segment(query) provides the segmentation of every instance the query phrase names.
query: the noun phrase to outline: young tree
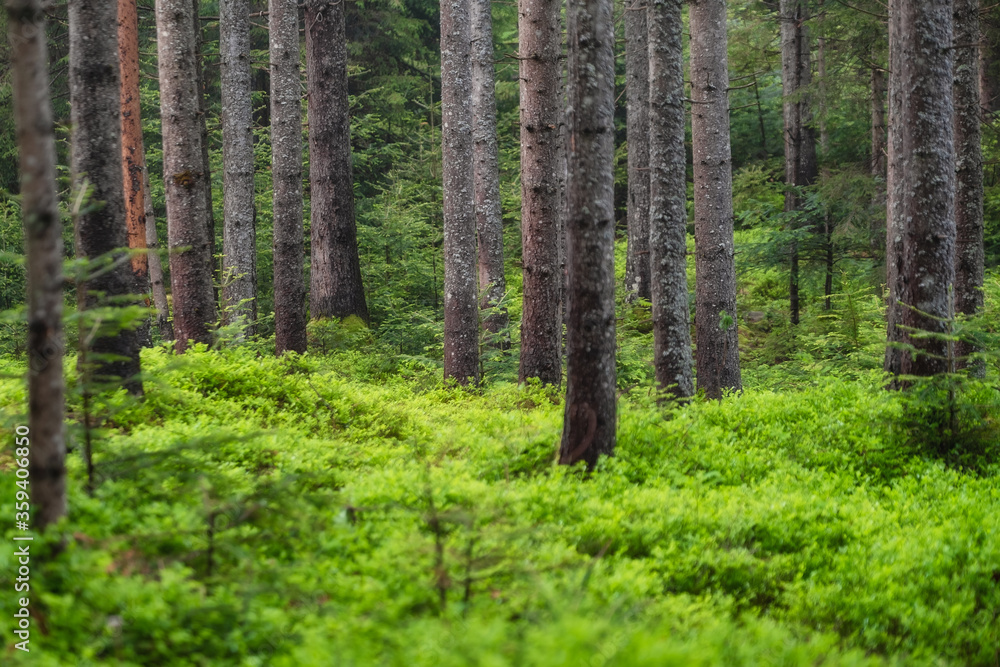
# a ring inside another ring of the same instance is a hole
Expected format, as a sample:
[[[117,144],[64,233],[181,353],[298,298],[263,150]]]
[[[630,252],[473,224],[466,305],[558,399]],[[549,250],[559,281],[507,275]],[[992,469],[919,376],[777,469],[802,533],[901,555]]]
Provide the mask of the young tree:
[[[899,61],[890,76],[897,77],[901,103],[898,121],[901,137],[900,169],[894,186],[901,194],[900,202],[903,245],[901,272],[904,279],[901,299],[904,305],[901,320],[907,333],[905,338],[917,351],[902,355],[902,374],[926,376],[948,371],[948,349],[945,340],[909,335],[913,330],[946,333],[948,325],[941,320],[950,316],[949,291],[955,280],[955,156],[953,138],[952,2],[936,0],[899,0]]]
[[[183,352],[190,341],[210,344],[216,316],[212,277],[212,254],[205,189],[210,186],[209,175],[204,171],[200,128],[193,9],[192,0],[156,0],[156,15],[165,191],[168,225],[168,243],[177,352]]]
[[[979,72],[979,55],[975,46],[981,39],[978,0],[954,0],[954,111],[954,133],[956,168],[955,215],[956,230],[954,308],[956,313],[972,315],[982,308],[984,301],[982,289],[984,281],[984,194]],[[974,351],[972,347],[960,342],[955,351],[962,357]]]
[[[471,0],[472,42],[472,105],[474,124],[473,130],[474,188],[478,243],[478,272],[481,309],[496,309],[506,291],[504,271],[502,213],[499,185],[499,171],[496,116],[494,57],[491,0]],[[508,328],[509,318],[505,307],[487,315],[483,321],[483,328],[495,334]],[[505,349],[509,346],[509,340],[500,340],[498,346]]]
[[[223,297],[226,309],[224,316],[226,323],[241,321],[247,325],[246,333],[252,336],[257,315],[256,300],[256,240],[254,198],[254,164],[252,120],[250,50],[250,0],[220,0],[221,93],[222,103],[224,223],[223,258]]]
[[[299,23],[296,0],[269,0],[269,21],[271,80],[270,92],[274,230],[273,245],[275,323],[277,355],[286,351],[305,352],[307,346],[304,277],[303,273],[304,245],[303,241],[302,144],[301,133]]]
[[[563,144],[561,102],[562,94],[560,0],[519,0],[520,141],[523,291],[519,377],[521,383],[534,376],[547,384],[560,384],[562,377],[561,353],[562,339],[562,270],[560,229],[563,217],[563,200],[560,193],[566,159],[560,150]]]
[[[65,515],[67,511],[64,424],[63,336],[62,331],[63,280],[61,226],[55,180],[55,138],[48,83],[44,9],[40,0],[7,0],[8,35],[11,46],[13,107],[19,154],[21,208],[24,221],[27,280],[29,430],[30,434],[29,465],[31,502],[35,506],[34,523],[41,530]]]
[[[169,307],[166,295],[165,283],[162,264],[159,252],[160,246],[155,215],[150,189],[148,170],[144,168],[143,185],[143,191],[145,218],[146,246],[149,251],[148,260],[150,285],[157,314],[157,325],[162,341],[174,340],[173,328],[169,316]]]
[[[649,163],[650,203],[649,244],[652,280],[652,314],[654,333],[654,363],[657,381],[661,388],[681,397],[693,395],[694,387],[686,265],[686,157],[684,144],[685,132],[681,0],[651,0],[647,6],[648,36],[649,128]]]
[[[354,202],[347,81],[347,49],[344,18],[344,3],[339,0],[307,0],[305,16],[310,170],[311,214],[311,240],[310,309],[313,320],[328,317],[343,318],[354,315],[367,322],[369,314],[365,299],[357,243]]]
[[[611,0],[569,0],[567,7],[569,135],[566,232],[568,273],[567,348],[567,392],[559,463],[570,464],[583,460],[591,470],[600,456],[612,454],[616,439],[616,369],[615,365],[614,238],[613,165],[614,139],[614,36]]]
[[[628,241],[626,260],[626,289],[647,300],[651,299],[650,266],[650,147],[649,143],[650,123],[650,107],[649,50],[647,46],[647,0],[626,0],[625,15],[626,66],[628,193],[627,218]]]
[[[697,384],[709,398],[720,398],[724,389],[742,390],[738,348],[733,223],[730,130],[729,121],[726,10],[725,0],[694,0],[690,6],[690,78],[691,82],[696,256],[696,352]]]
[[[473,194],[474,190],[472,97],[471,18],[469,0],[441,0],[442,159],[444,231],[444,377],[454,379],[461,384],[478,383],[478,308],[476,292],[476,220]]]
[[[78,284],[77,294],[79,311],[86,311],[108,298],[129,295],[134,287],[134,278],[126,257],[119,257],[128,247],[122,178],[120,96],[117,33],[117,4],[95,0],[74,0],[69,7],[70,64],[69,73],[72,132],[72,166],[74,190],[86,190],[87,194],[82,210],[75,217],[75,240],[77,257],[94,260],[100,258],[107,262]],[[91,369],[97,379],[120,379],[132,393],[141,393],[139,342],[135,329],[123,329],[112,335],[100,336],[89,345],[91,352],[101,355]],[[87,327],[80,327],[81,348],[90,334]]]

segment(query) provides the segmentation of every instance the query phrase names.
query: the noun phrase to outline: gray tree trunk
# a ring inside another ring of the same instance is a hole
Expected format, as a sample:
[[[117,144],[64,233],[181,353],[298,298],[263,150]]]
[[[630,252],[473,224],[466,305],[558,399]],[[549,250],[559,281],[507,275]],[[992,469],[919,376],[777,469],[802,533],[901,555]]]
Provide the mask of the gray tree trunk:
[[[693,144],[696,262],[696,352],[697,385],[710,398],[720,398],[724,389],[742,390],[738,347],[733,225],[731,158],[729,119],[726,14],[726,0],[696,0],[690,4],[690,74],[692,97],[692,140]]]
[[[955,217],[956,229],[954,312],[969,315],[979,312],[984,303],[982,288],[984,280],[984,194],[979,72],[979,55],[974,45],[980,42],[979,0],[954,0],[954,92],[954,132],[956,167]],[[974,351],[972,347],[961,342],[955,352],[964,357]],[[977,366],[977,372],[985,369]]]
[[[562,128],[562,94],[560,0],[519,0],[520,149],[521,160],[523,301],[519,377],[521,382],[534,377],[547,384],[560,385],[561,379],[563,251],[560,229],[564,215],[561,191],[565,167]]]
[[[616,440],[616,347],[615,320],[613,155],[614,149],[614,37],[611,0],[569,0],[567,9],[569,104],[568,122],[569,132],[566,235],[568,276],[567,347],[567,391],[559,463],[570,464],[583,460],[591,470],[601,455],[612,455]]]
[[[649,50],[647,46],[647,0],[626,0],[625,13],[627,123],[628,196],[627,213],[628,242],[626,260],[626,290],[643,299],[651,300],[650,215],[650,148],[649,144],[650,108]]]
[[[157,315],[157,325],[162,341],[174,340],[173,328],[169,316],[169,307],[167,299],[161,258],[159,253],[160,247],[154,209],[152,201],[148,171],[144,169],[143,190],[145,222],[146,246],[149,252],[148,259],[150,286]]]
[[[474,204],[471,27],[470,0],[441,0],[442,139],[444,239],[444,376],[455,380],[461,384],[478,383],[478,308],[476,290],[476,218]]]
[[[991,6],[982,9],[982,16],[980,48],[979,78],[981,106],[985,114],[992,114],[1000,110],[1000,10],[996,3],[983,3]]]
[[[885,103],[886,89],[885,72],[880,68],[874,66],[871,70],[870,86],[871,90],[871,158],[870,165],[872,177],[877,180],[886,178],[887,172],[887,133],[885,113]],[[879,251],[882,245],[881,232],[877,218],[873,218],[870,230],[872,248]],[[877,187],[873,200],[874,205],[879,208],[885,207],[887,194],[885,190]]]
[[[208,238],[210,246],[210,255],[213,265],[213,297],[217,305],[219,298],[217,283],[221,282],[221,275],[215,263],[216,253],[216,231],[215,226],[211,166],[209,151],[210,146],[207,121],[208,113],[208,105],[206,101],[206,83],[203,70],[203,51],[204,41],[200,16],[200,0],[192,0],[192,20],[195,49],[195,70],[198,110],[198,127],[201,139],[201,161],[199,171],[205,174],[207,186],[203,191],[207,213],[206,222],[208,229]]]
[[[74,189],[87,189],[88,197],[81,211],[74,219],[76,252],[78,257],[92,260],[103,258],[107,261],[77,286],[78,308],[81,312],[109,303],[108,299],[131,294],[135,285],[130,263],[126,256],[128,244],[122,176],[119,59],[117,36],[117,3],[95,0],[74,0],[68,5],[70,53],[69,83],[70,87],[72,134],[71,159]],[[80,327],[80,345],[96,355],[114,355],[117,359],[95,357],[97,363],[83,363],[87,355],[81,354],[81,372],[98,381],[121,382],[133,393],[141,393],[139,342],[135,329],[126,329],[89,341],[91,334],[87,327]]]
[[[63,304],[62,231],[55,181],[55,138],[48,84],[44,10],[40,0],[8,0],[6,4],[11,51],[13,108],[18,142],[21,206],[24,225],[27,277],[29,432],[29,473],[31,501],[35,508],[33,523],[40,530],[64,516],[67,510],[64,427],[64,403],[62,311]]]
[[[936,319],[950,316],[949,289],[955,281],[955,156],[953,134],[952,2],[948,0],[900,0],[899,28],[900,52],[899,67],[892,74],[898,76],[902,103],[898,120],[901,129],[902,147],[898,188],[902,193],[900,206],[905,227],[903,233],[903,297],[902,324],[910,329],[945,333],[948,325]],[[902,374],[925,376],[950,371],[946,341],[907,335],[908,341],[918,352],[903,354],[901,369]]]
[[[690,314],[686,268],[686,170],[682,35],[681,0],[648,0],[648,41],[650,206],[649,244],[652,278],[652,313],[654,336],[654,363],[657,381],[661,388],[680,398],[694,394],[694,383],[690,328]]]
[[[490,0],[472,0],[471,10],[472,30],[472,88],[474,172],[474,183],[478,244],[478,272],[481,309],[496,309],[484,316],[483,329],[496,334],[505,330],[510,322],[506,308],[497,308],[506,291],[503,248],[502,210],[500,195],[497,136],[493,36]],[[493,344],[502,349],[510,348],[509,336]]]
[[[902,105],[901,88],[901,76],[890,76],[888,90],[888,119],[886,187],[887,191],[886,228],[886,265],[888,294],[887,303],[887,344],[884,362],[884,371],[897,376],[901,371],[903,351],[893,344],[903,343],[904,333],[898,326],[902,321],[902,308],[899,302],[903,295],[903,242],[905,230],[905,222],[901,217],[902,190],[897,187],[901,185],[902,126],[900,122]],[[900,8],[902,0],[889,0],[889,19],[888,32],[889,54],[889,72],[900,72]]]
[[[273,225],[274,305],[277,355],[286,351],[305,352],[307,347],[304,273],[303,275],[304,244],[302,174],[301,87],[298,10],[295,0],[269,0],[269,19],[271,82],[270,92],[273,196]]]
[[[223,297],[225,305],[224,319],[226,324],[241,321],[246,325],[245,334],[253,335],[257,318],[256,293],[256,240],[254,198],[254,155],[252,123],[250,48],[250,0],[220,0],[221,93],[222,101],[224,224],[223,257]]]
[[[208,235],[209,230],[206,189],[210,187],[209,175],[204,171],[195,44],[192,0],[156,0],[156,14],[165,191],[168,226],[168,243],[174,315],[174,328],[177,352],[183,352],[190,341],[211,344],[216,315],[212,276],[212,245]]]
[[[310,314],[313,319],[333,317],[344,318],[354,315],[368,323],[369,314],[365,299],[358,251],[354,202],[347,81],[347,48],[345,32],[344,1],[308,0],[305,13],[310,167],[311,235]]]
[[[801,188],[812,184],[817,177],[816,141],[812,123],[809,95],[811,80],[810,50],[806,9],[803,0],[780,0],[782,68],[785,166],[786,188],[784,206],[785,213],[793,216],[802,209],[803,200],[800,193]],[[791,323],[797,325],[799,321],[799,266],[797,242],[793,239],[790,250],[790,271],[789,295]],[[789,224],[793,230],[799,227],[799,222],[792,216]]]

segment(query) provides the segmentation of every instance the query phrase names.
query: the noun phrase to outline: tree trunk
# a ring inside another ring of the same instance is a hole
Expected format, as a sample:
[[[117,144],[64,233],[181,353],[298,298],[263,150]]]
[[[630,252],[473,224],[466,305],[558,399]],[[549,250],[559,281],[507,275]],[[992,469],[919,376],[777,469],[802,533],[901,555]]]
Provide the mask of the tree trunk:
[[[884,362],[884,371],[895,376],[901,372],[903,351],[895,345],[903,342],[904,334],[899,325],[902,321],[902,307],[899,302],[903,295],[903,242],[905,230],[905,222],[901,217],[902,190],[900,190],[902,142],[901,121],[901,77],[891,74],[900,71],[900,8],[903,0],[889,0],[889,23],[888,27],[889,61],[887,161],[886,185],[887,193],[886,228],[886,261],[888,300],[887,307],[887,344]]]
[[[799,227],[803,201],[801,189],[813,183],[817,175],[816,147],[808,91],[811,84],[811,71],[809,37],[806,22],[808,18],[803,0],[781,0],[780,6],[782,65],[785,167],[785,180],[787,188],[785,194],[784,209],[789,218],[789,226],[793,231]],[[790,250],[790,276],[789,293],[791,323],[797,325],[799,321],[799,266],[797,241],[793,238]]]
[[[981,37],[979,53],[980,58],[979,67],[980,103],[983,110],[986,114],[992,114],[1000,110],[1000,11],[995,3],[989,3],[991,6],[983,11]]]
[[[65,515],[67,510],[64,423],[63,337],[62,330],[63,285],[61,225],[55,181],[55,138],[48,83],[44,9],[40,0],[7,0],[8,35],[11,48],[13,109],[16,126],[19,157],[21,207],[24,225],[27,280],[29,431],[29,473],[31,501],[35,508],[33,522],[40,531]]]
[[[870,165],[872,178],[877,180],[886,178],[888,148],[884,100],[886,93],[885,71],[880,68],[874,66],[871,70],[870,86],[871,90],[871,156]],[[881,241],[883,237],[878,218],[873,216],[870,229],[871,245],[874,250],[881,251]],[[886,206],[886,192],[881,188],[876,188],[873,204],[877,209]]]
[[[151,197],[148,170],[144,168],[143,189],[145,220],[146,245],[148,249],[148,260],[150,284],[154,304],[157,314],[157,325],[162,341],[169,341],[174,339],[173,327],[169,318],[169,308],[166,293],[161,259],[159,253],[160,246],[155,215]]]
[[[649,123],[650,213],[649,243],[652,277],[652,314],[654,333],[654,361],[657,381],[661,388],[681,398],[694,394],[694,385],[690,329],[690,314],[686,267],[686,169],[682,34],[681,0],[652,0],[648,6],[648,74],[650,109]]]
[[[195,44],[191,0],[157,0],[156,13],[165,192],[168,226],[168,243],[177,352],[182,353],[190,341],[211,344],[216,315],[212,276],[212,243],[208,236],[209,230],[206,189],[210,187],[209,175],[204,171]]]
[[[476,294],[476,217],[474,207],[473,126],[471,78],[472,74],[471,43],[471,20],[469,0],[441,0],[442,136],[444,239],[444,377],[454,379],[461,384],[478,383],[478,308]]]
[[[194,34],[195,56],[195,71],[198,109],[198,128],[201,138],[200,172],[205,174],[206,186],[203,191],[207,214],[206,221],[208,232],[209,249],[213,274],[213,296],[215,304],[219,303],[218,285],[222,277],[215,264],[216,250],[216,233],[214,221],[214,212],[210,157],[209,152],[210,144],[207,126],[207,104],[205,98],[207,94],[207,86],[203,69],[203,48],[204,42],[200,17],[200,0],[192,0],[192,22]]]
[[[136,0],[119,0],[117,21],[118,31],[118,51],[120,70],[120,98],[122,155],[122,177],[124,188],[124,212],[127,232],[128,248],[146,250],[145,207],[144,186],[146,169],[141,121],[138,16]],[[138,294],[148,294],[150,287],[148,253],[132,255],[131,262],[132,279],[131,292]],[[151,341],[148,319],[137,330],[137,336],[141,345],[149,345]]]
[[[250,0],[220,0],[221,93],[222,101],[224,224],[223,259],[223,297],[225,305],[224,318],[226,324],[243,322],[246,335],[253,335],[257,318],[256,293],[256,240],[254,198],[254,154],[252,124],[250,49]]]
[[[483,328],[496,335],[507,329],[509,319],[506,308],[498,307],[506,291],[503,250],[502,210],[500,196],[496,114],[493,36],[490,0],[472,0],[472,104],[474,123],[474,185],[477,225],[480,309],[496,309],[484,315]],[[501,349],[509,349],[510,343],[508,335],[493,344]]]
[[[627,121],[628,197],[627,220],[628,242],[626,260],[626,289],[642,299],[651,300],[650,215],[650,148],[649,144],[650,110],[649,50],[647,46],[647,0],[626,0],[625,15]]]
[[[74,218],[76,253],[78,258],[101,259],[101,264],[88,269],[91,275],[76,286],[79,312],[111,304],[110,299],[130,294],[134,285],[130,264],[123,255],[128,244],[122,180],[120,94],[117,35],[117,4],[95,0],[75,0],[69,4],[70,69],[69,73],[72,133],[72,166],[74,190],[86,189],[88,195],[82,209]],[[99,381],[122,382],[131,393],[141,394],[139,343],[135,329],[122,329],[90,341],[91,327],[80,327],[80,350],[88,347],[97,357],[96,363],[85,369],[81,353],[81,373]],[[114,355],[118,359],[100,358],[105,355]],[[120,329],[114,322],[111,328]]]
[[[982,288],[984,280],[984,196],[979,77],[979,55],[974,45],[980,42],[979,0],[954,0],[954,90],[954,134],[956,169],[955,214],[956,230],[954,308],[956,314],[973,315],[983,307],[984,299]],[[956,355],[965,356],[975,351],[969,344],[959,343],[956,347]],[[979,365],[976,372],[985,370]]]
[[[563,141],[561,123],[562,98],[560,0],[519,0],[520,146],[521,159],[523,300],[519,378],[521,383],[534,376],[544,383],[558,385],[562,378],[561,354],[562,338],[562,287],[563,277],[560,227],[563,219],[563,204],[560,189],[565,167],[560,151]]]
[[[273,233],[274,299],[276,351],[279,355],[286,351],[305,352],[307,345],[304,277],[303,272],[304,250],[300,84],[300,62],[298,10],[295,0],[270,0],[269,9],[271,84],[270,92],[273,196]]]
[[[817,38],[817,91],[819,114],[818,112],[819,138],[820,149],[825,161],[829,154],[830,140],[827,119],[827,84],[825,27],[821,23],[820,34]],[[818,0],[819,14],[821,19],[825,24],[825,13],[823,9],[823,0]]]
[[[563,430],[559,463],[572,464],[582,460],[592,470],[600,455],[612,455],[616,439],[616,410],[614,232],[613,156],[614,152],[614,37],[611,0],[569,0],[567,10],[568,56],[568,122],[569,132],[566,233],[569,282],[567,325],[567,387]]]
[[[313,319],[333,317],[342,318],[354,315],[368,323],[369,314],[365,299],[357,243],[352,172],[347,80],[347,49],[345,32],[344,3],[339,0],[308,0],[305,13],[308,96],[311,206],[311,261],[310,314]]]
[[[729,122],[727,45],[725,0],[695,0],[690,6],[690,77],[692,84],[692,139],[693,145],[696,257],[696,345],[697,386],[710,398],[720,398],[724,389],[742,390],[738,350],[733,225],[731,157]]]
[[[953,138],[952,2],[937,0],[900,0],[899,30],[900,54],[898,73],[902,103],[898,120],[901,130],[902,150],[898,189],[903,193],[900,206],[906,226],[903,231],[903,263],[902,324],[912,330],[946,333],[949,325],[934,318],[949,318],[951,309],[949,292],[955,278],[955,156]],[[906,335],[908,341],[917,351],[903,355],[901,369],[902,374],[927,376],[949,371],[947,341]]]

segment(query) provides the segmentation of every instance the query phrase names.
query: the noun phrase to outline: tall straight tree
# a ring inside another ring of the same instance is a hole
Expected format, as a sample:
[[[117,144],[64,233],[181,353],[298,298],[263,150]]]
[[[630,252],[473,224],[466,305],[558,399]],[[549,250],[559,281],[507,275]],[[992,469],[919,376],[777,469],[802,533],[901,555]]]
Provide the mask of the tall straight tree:
[[[614,148],[614,37],[611,0],[569,0],[567,7],[569,132],[566,233],[568,277],[567,346],[567,391],[559,462],[568,465],[583,460],[591,470],[601,455],[611,455],[616,443],[616,377],[615,352],[613,152]]]
[[[65,515],[67,510],[64,423],[63,335],[62,324],[63,288],[61,225],[55,181],[55,135],[49,92],[45,29],[45,10],[40,0],[8,0],[6,4],[11,55],[13,106],[19,156],[21,207],[24,224],[27,278],[29,434],[30,438],[29,463],[31,501],[35,508],[33,520],[35,526],[42,529]]]
[[[810,48],[805,0],[781,0],[780,9],[782,68],[785,168],[785,179],[786,185],[784,209],[790,220],[791,230],[798,228],[797,217],[802,208],[801,188],[813,184],[817,175],[816,144],[809,101],[809,89],[811,82]],[[797,242],[793,238],[790,249],[790,273],[789,294],[791,324],[799,324],[799,262]]]
[[[898,122],[901,134],[900,172],[895,187],[902,193],[899,205],[904,226],[901,274],[904,278],[901,299],[904,305],[901,318],[906,340],[917,350],[903,355],[901,365],[902,374],[926,376],[948,371],[948,344],[945,340],[909,335],[915,330],[946,334],[947,324],[942,320],[950,316],[949,293],[955,278],[955,157],[953,137],[953,77],[952,2],[948,0],[899,0],[899,61],[891,76],[897,77],[902,102]]]
[[[441,0],[442,158],[444,233],[444,376],[463,384],[478,383],[478,308],[476,290],[476,220],[473,195],[474,189],[472,93],[471,23],[470,0]]]
[[[499,184],[499,171],[496,118],[495,79],[491,0],[471,0],[472,40],[472,107],[473,113],[474,189],[477,225],[480,308],[491,311],[484,315],[483,328],[497,335],[508,327],[509,319],[506,308],[498,307],[506,291],[504,268],[502,214]],[[496,344],[503,349],[509,347],[509,340],[498,340]]]
[[[888,88],[887,161],[886,184],[887,191],[886,218],[887,328],[887,343],[884,361],[884,371],[895,376],[901,372],[903,352],[899,345],[903,342],[904,332],[899,326],[902,321],[902,307],[899,302],[903,295],[903,242],[905,231],[905,222],[902,218],[900,179],[902,147],[902,126],[900,121],[902,108],[901,76],[890,76]],[[900,71],[901,48],[900,29],[901,0],[889,0],[888,42],[889,48],[889,73]]]
[[[649,133],[650,129],[649,52],[647,45],[647,24],[648,4],[646,0],[626,0],[625,14],[627,125],[627,160],[628,178],[626,279],[626,290],[648,301],[651,297],[650,268],[650,159]]]
[[[981,119],[979,80],[979,55],[975,46],[980,42],[979,0],[954,0],[954,106],[954,132],[956,167],[955,217],[956,231],[954,306],[956,313],[971,315],[979,311],[984,303],[982,288],[984,280],[984,197]],[[968,344],[960,343],[955,351],[962,357],[974,351]]]
[[[307,346],[304,277],[303,273],[304,245],[303,241],[302,144],[301,132],[299,23],[296,0],[269,0],[269,28],[271,75],[270,93],[274,229],[273,246],[276,352],[280,354],[286,351],[305,352]]]
[[[117,37],[117,4],[100,0],[75,0],[69,4],[70,65],[69,72],[72,131],[72,170],[75,189],[86,189],[90,200],[75,217],[75,240],[77,257],[93,260],[100,258],[101,263],[77,287],[78,308],[82,313],[107,299],[131,294],[134,282],[129,263],[120,261],[128,246],[122,177],[119,60]],[[98,379],[123,381],[132,393],[141,393],[139,343],[135,329],[124,329],[107,335],[99,335],[89,346],[91,351],[100,356],[92,367],[93,376]],[[81,347],[88,346],[89,327],[81,327]],[[81,367],[87,355],[80,355]]]
[[[205,199],[206,219],[210,249],[210,255],[214,264],[216,253],[216,232],[214,216],[213,194],[209,150],[208,115],[207,88],[203,65],[204,59],[204,42],[203,29],[200,13],[200,0],[192,0],[191,20],[194,37],[195,59],[194,59],[198,109],[198,128],[201,139],[201,161],[199,171],[204,174],[207,185],[202,192]],[[213,287],[214,300],[218,302],[218,289]],[[221,275],[215,275],[216,282],[221,281]],[[217,272],[217,268],[213,266],[213,272]]]
[[[562,84],[560,11],[563,0],[519,0],[520,143],[523,291],[519,379],[537,378],[547,384],[560,384],[562,377],[561,353],[562,341],[562,243],[559,235],[563,217],[563,199],[560,193],[565,169],[565,159],[562,153]]]
[[[983,3],[989,6],[981,7],[981,36],[979,53],[980,87],[981,107],[986,114],[992,114],[1000,110],[1000,7],[995,3]]]
[[[144,169],[143,188],[145,219],[146,246],[149,251],[148,260],[150,285],[157,316],[157,325],[162,341],[174,340],[173,327],[169,318],[169,306],[167,298],[161,258],[159,253],[160,245],[154,209],[150,189],[150,182],[148,170]]]
[[[690,329],[690,318],[686,268],[686,187],[685,122],[683,68],[681,0],[651,0],[647,6],[648,38],[649,132],[649,171],[650,197],[649,246],[651,265],[651,288],[654,337],[654,363],[657,381],[661,388],[681,398],[694,394],[694,384]]]
[[[307,0],[305,14],[310,166],[311,210],[311,263],[310,310],[312,319],[328,317],[343,318],[354,315],[367,322],[369,314],[365,299],[357,243],[351,159],[350,128],[347,81],[347,52],[344,2],[340,0]]]
[[[210,344],[216,316],[212,277],[212,254],[205,189],[210,187],[209,175],[204,170],[200,126],[200,113],[192,0],[156,0],[156,16],[163,150],[164,178],[168,226],[168,243],[177,352],[184,352],[189,341]]]
[[[720,398],[723,389],[742,390],[739,360],[737,326],[733,223],[731,156],[729,119],[726,8],[725,0],[693,0],[690,5],[690,74],[692,97],[692,127],[696,256],[696,352],[697,385],[710,398]]]
[[[222,101],[224,224],[223,259],[223,293],[226,323],[241,321],[247,325],[246,333],[252,336],[256,317],[256,239],[254,201],[254,162],[252,121],[250,50],[250,0],[220,0],[221,93]]]

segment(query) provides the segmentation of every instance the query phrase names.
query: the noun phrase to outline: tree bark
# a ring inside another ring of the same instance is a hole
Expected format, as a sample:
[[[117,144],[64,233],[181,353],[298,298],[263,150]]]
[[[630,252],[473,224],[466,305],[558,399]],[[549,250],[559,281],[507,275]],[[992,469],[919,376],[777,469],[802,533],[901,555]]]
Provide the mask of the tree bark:
[[[273,195],[273,248],[276,351],[279,355],[286,351],[305,352],[307,347],[304,274],[303,276],[304,248],[300,85],[301,81],[298,9],[294,0],[270,0],[269,9],[271,80],[270,94]]]
[[[625,17],[626,64],[628,192],[627,224],[628,238],[626,261],[626,289],[641,299],[651,300],[650,215],[650,149],[649,145],[650,109],[649,50],[647,46],[647,0],[626,0]]]
[[[956,230],[954,308],[956,314],[973,315],[983,307],[984,297],[982,290],[984,279],[984,195],[980,97],[979,83],[980,79],[978,49],[968,46],[980,43],[979,0],[954,0],[954,102],[954,133],[956,168],[955,215]],[[956,355],[965,356],[975,351],[972,346],[960,342],[956,347]],[[985,370],[977,365],[976,372]],[[966,365],[960,361],[959,367]]]
[[[534,377],[547,384],[559,385],[562,378],[561,354],[562,340],[562,286],[563,280],[561,228],[563,217],[563,201],[560,192],[565,164],[560,150],[563,143],[562,128],[562,96],[560,0],[519,0],[520,139],[523,295],[519,381]]]
[[[211,344],[216,315],[212,276],[212,245],[209,234],[206,188],[210,188],[209,175],[204,171],[195,44],[191,0],[156,0],[157,39],[163,144],[164,182],[168,224],[168,243],[177,352],[185,352],[189,341]]]
[[[686,267],[686,169],[682,34],[681,0],[647,0],[648,40],[649,123],[650,215],[649,243],[652,278],[652,313],[654,336],[654,361],[657,381],[661,388],[678,397],[686,397],[694,394],[694,384],[690,329],[690,315]]]
[[[897,345],[904,341],[904,331],[898,327],[902,321],[902,307],[899,302],[903,295],[903,243],[906,223],[902,218],[901,161],[902,149],[901,114],[902,108],[901,77],[892,75],[899,72],[901,67],[900,14],[901,0],[889,0],[889,23],[888,28],[889,62],[887,160],[886,262],[888,299],[887,308],[887,344],[884,362],[884,371],[895,376],[901,372],[903,352]]]
[[[789,226],[793,231],[800,226],[798,218],[803,204],[801,189],[813,183],[817,175],[816,143],[809,100],[809,88],[811,84],[811,71],[809,37],[806,22],[808,18],[803,0],[780,0],[782,67],[785,167],[785,180],[787,188],[785,192],[784,210],[789,217]],[[793,239],[790,250],[790,280],[789,287],[790,315],[792,324],[799,324],[799,265],[797,241]]]
[[[987,114],[992,114],[1000,110],[1000,11],[995,3],[990,3],[990,7],[984,10],[979,51],[980,61],[979,66],[980,102],[983,112]]]
[[[74,190],[86,189],[87,195],[82,209],[74,218],[76,253],[78,257],[103,261],[91,269],[92,275],[77,285],[78,310],[82,312],[100,305],[108,305],[110,299],[131,294],[135,281],[125,251],[129,246],[124,206],[120,103],[119,57],[117,39],[117,4],[95,0],[74,0],[68,5],[70,49],[69,83],[71,104],[72,142],[71,158]],[[80,356],[81,373],[99,381],[121,381],[131,393],[142,394],[138,337],[135,329],[122,329],[112,322],[110,327],[121,330],[88,341],[92,334],[88,327],[80,327],[80,346],[98,355],[96,363],[84,365],[85,354]],[[100,357],[113,354],[118,359]]]
[[[484,314],[483,328],[495,335],[507,329],[509,318],[505,307],[498,307],[506,292],[503,249],[502,207],[500,198],[496,114],[493,36],[490,0],[472,0],[471,12],[472,26],[472,88],[474,172],[474,187],[477,223],[480,308],[494,310]],[[495,347],[506,349],[510,347],[509,335],[494,342]]]
[[[166,341],[174,340],[173,328],[169,316],[169,307],[166,295],[165,284],[161,259],[159,253],[160,246],[156,221],[150,190],[148,170],[144,168],[143,189],[145,220],[146,245],[148,249],[148,260],[150,284],[157,316],[157,326],[160,333],[161,340]]]
[[[616,439],[616,398],[614,270],[614,199],[613,176],[614,131],[614,37],[611,0],[569,0],[567,7],[568,59],[568,124],[569,132],[566,237],[569,287],[567,321],[567,387],[563,429],[559,463],[568,465],[583,460],[593,470],[600,455],[612,455]]]
[[[357,243],[352,172],[347,80],[347,50],[343,0],[307,0],[305,17],[308,94],[311,210],[311,261],[310,314],[313,319],[356,316],[368,323],[369,314],[365,299]]]
[[[878,67],[872,67],[870,81],[871,95],[871,157],[870,164],[871,176],[876,180],[885,179],[887,174],[887,134],[885,114],[885,100],[886,92],[885,71]],[[881,251],[881,240],[882,234],[877,217],[873,217],[870,230],[872,248],[877,251]],[[881,188],[876,188],[873,204],[878,208],[885,207],[887,193]]]
[[[250,0],[220,0],[221,93],[222,101],[224,224],[223,257],[223,297],[225,305],[224,319],[226,324],[242,321],[246,335],[253,335],[257,318],[256,291],[256,240],[254,198],[254,157],[252,121],[250,50]]]
[[[194,36],[195,60],[195,71],[198,109],[198,128],[201,140],[200,172],[205,174],[206,186],[203,191],[207,213],[206,222],[208,230],[209,251],[213,269],[213,297],[216,304],[219,302],[218,285],[221,281],[221,274],[215,264],[216,252],[216,237],[210,157],[209,153],[210,143],[207,125],[208,108],[206,102],[207,86],[203,68],[203,47],[204,43],[200,13],[200,0],[192,0],[192,21]]]
[[[476,295],[476,217],[474,207],[472,90],[471,21],[469,0],[441,0],[442,136],[444,239],[444,376],[461,384],[478,383],[478,307]]]
[[[39,0],[7,0],[9,42],[11,46],[13,109],[18,142],[21,206],[24,226],[27,275],[29,434],[29,473],[31,501],[35,508],[33,522],[40,531],[63,516],[67,510],[64,427],[63,337],[62,332],[63,285],[61,225],[55,181],[55,137],[48,84],[44,10]]]
[[[729,119],[726,14],[725,0],[696,0],[690,4],[690,77],[692,84],[692,132],[694,172],[696,262],[696,345],[697,386],[710,398],[721,398],[723,389],[742,390],[738,349],[733,224],[731,156]]]
[[[905,227],[903,233],[903,261],[902,324],[912,330],[946,333],[949,325],[934,318],[948,318],[951,312],[949,291],[955,280],[955,157],[953,134],[952,2],[937,0],[900,0],[899,32],[900,46],[898,75],[902,103],[898,120],[901,129],[902,149],[898,188],[903,192],[900,206]],[[917,351],[903,355],[901,369],[902,374],[927,376],[949,371],[948,344],[942,340],[906,335],[908,341]]]

